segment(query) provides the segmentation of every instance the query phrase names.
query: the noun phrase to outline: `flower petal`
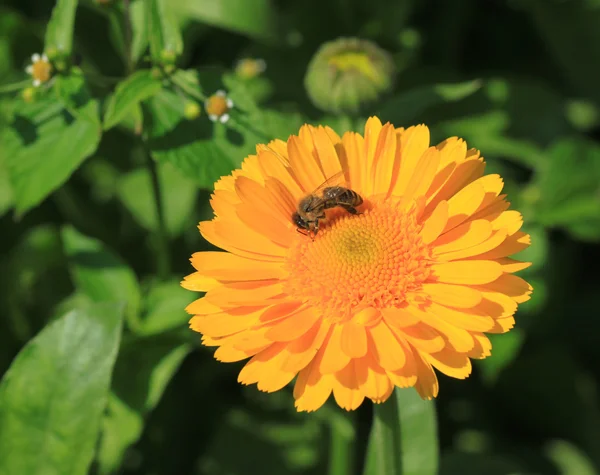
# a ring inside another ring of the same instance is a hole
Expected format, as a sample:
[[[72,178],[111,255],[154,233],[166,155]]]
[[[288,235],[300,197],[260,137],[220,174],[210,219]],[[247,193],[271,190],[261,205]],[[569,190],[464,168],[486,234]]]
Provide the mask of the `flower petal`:
[[[321,317],[317,310],[311,307],[305,307],[279,321],[267,331],[266,336],[274,341],[291,341],[301,337],[313,327],[313,326]]]
[[[461,308],[471,308],[479,304],[482,299],[481,293],[467,286],[445,284],[443,283],[424,283],[422,286],[423,290],[429,297],[433,301],[440,304]]]
[[[489,221],[483,220],[477,220],[464,223],[443,234],[432,243],[435,253],[445,259],[447,258],[445,254],[475,246],[487,240],[492,234],[492,226]]]
[[[283,270],[282,263],[259,261],[224,252],[203,251],[192,254],[191,262],[194,267],[201,275],[215,279],[226,280],[261,280],[282,278],[288,273]]]
[[[323,353],[319,368],[319,371],[324,374],[334,373],[340,370],[346,366],[350,360],[350,358],[342,349],[342,338],[341,340],[343,325],[339,324],[335,324],[331,329],[323,344]]]
[[[404,195],[410,183],[417,165],[425,152],[429,147],[430,134],[428,128],[424,125],[419,125],[408,128],[401,136],[398,150],[400,158],[400,166],[398,176],[393,188],[393,194],[400,196]]]
[[[428,244],[436,240],[445,228],[449,217],[449,207],[448,202],[444,200],[438,203],[438,204],[425,222],[421,230],[420,235],[424,243]]]
[[[455,261],[432,265],[431,269],[435,276],[437,282],[453,284],[465,284],[469,285],[484,284],[494,281],[502,275],[502,267],[497,262],[486,260],[466,260],[464,261]]]
[[[354,410],[359,407],[363,401],[365,396],[360,388],[360,383],[366,379],[366,373],[365,369],[361,364],[361,375],[357,374],[358,366],[355,360],[351,360],[346,367],[335,374],[333,389],[334,398],[339,406],[346,410]]]
[[[375,353],[378,364],[383,368],[387,370],[393,371],[401,369],[406,364],[406,357],[403,350],[396,337],[384,321],[380,321],[378,324],[368,329],[368,334],[370,335],[369,346]]]
[[[371,180],[373,184],[372,194],[387,194],[390,189],[392,182],[392,176],[396,152],[396,131],[392,124],[387,123],[383,127],[379,135],[371,169]]]
[[[296,136],[291,136],[288,141],[288,150],[290,165],[294,172],[302,190],[306,194],[311,193],[321,185],[326,179],[319,165],[301,139]]]
[[[359,358],[364,356],[367,352],[368,347],[367,344],[367,337],[365,327],[350,321],[343,325],[341,337],[341,347],[345,354],[351,358]]]

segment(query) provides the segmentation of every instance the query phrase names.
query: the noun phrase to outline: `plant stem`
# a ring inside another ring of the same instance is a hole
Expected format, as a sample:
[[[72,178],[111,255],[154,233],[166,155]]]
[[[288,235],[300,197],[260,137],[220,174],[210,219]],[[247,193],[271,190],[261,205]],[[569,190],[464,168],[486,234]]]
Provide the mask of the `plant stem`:
[[[123,0],[124,14],[124,35],[125,39],[126,59],[126,65],[128,74],[132,73],[134,68],[132,57],[132,26],[130,12],[130,0]]]
[[[151,176],[152,187],[156,212],[158,223],[158,229],[156,234],[157,242],[157,274],[160,279],[165,280],[168,276],[170,272],[170,258],[168,237],[166,228],[162,196],[157,167],[155,162],[151,157],[147,150],[146,157],[146,164]]]
[[[0,86],[0,94],[3,93],[12,93],[12,92],[20,90],[27,86],[30,86],[33,82],[29,79],[28,79],[15,83],[14,83],[3,85]]]
[[[331,448],[329,456],[328,475],[351,475],[354,471],[354,464],[356,436],[355,429],[351,421],[342,414],[332,411],[329,418],[330,426]]]

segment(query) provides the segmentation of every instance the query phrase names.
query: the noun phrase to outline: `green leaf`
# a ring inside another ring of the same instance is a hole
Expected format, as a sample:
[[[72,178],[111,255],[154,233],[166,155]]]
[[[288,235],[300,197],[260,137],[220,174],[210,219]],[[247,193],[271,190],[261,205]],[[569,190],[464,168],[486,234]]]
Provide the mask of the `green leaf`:
[[[505,135],[510,123],[510,116],[506,111],[494,110],[483,114],[472,115],[462,118],[449,120],[438,125],[437,130],[445,137],[458,136],[466,140],[468,144],[476,143],[478,149],[483,151],[483,155],[487,157],[500,157],[509,159],[526,167],[534,169],[541,165],[545,160],[544,154],[537,145],[530,141],[512,138]]]
[[[116,364],[107,412],[103,422],[102,436],[98,458],[101,474],[110,474],[118,470],[126,450],[132,444],[136,442],[142,433],[144,424],[144,417],[158,404],[167,385],[190,350],[190,346],[175,340],[161,337],[133,341],[123,346]]]
[[[53,89],[58,99],[63,105],[67,111],[75,117],[87,120],[91,123],[100,128],[100,123],[98,107],[86,108],[92,99],[89,92],[82,72],[74,69],[71,74],[67,76],[60,75],[56,77]]]
[[[192,2],[184,0],[172,1],[172,7],[179,18],[186,19],[191,19],[244,34],[254,38],[273,39],[276,35],[276,19],[273,13],[274,9],[270,0],[254,0],[250,2],[243,0],[196,0]]]
[[[198,192],[197,186],[194,181],[184,176],[174,168],[171,163],[163,162],[158,165],[159,181],[162,193],[162,200],[165,216],[167,231],[172,236],[177,236],[190,227],[190,220],[196,203]],[[155,207],[150,172],[145,168],[140,168],[121,176],[118,186],[118,196],[139,224],[149,230],[154,231],[158,230],[158,220]]]
[[[438,466],[438,448],[435,406],[433,401],[423,401],[414,389],[396,389],[386,403],[374,405],[374,419],[367,450],[365,475],[432,475],[437,474]]]
[[[71,312],[50,324],[21,350],[0,384],[0,472],[4,475],[20,474],[69,475],[85,475],[93,459],[102,416],[107,400],[113,366],[118,352],[121,331],[122,313],[118,304],[99,304],[88,309]]]
[[[51,18],[47,26],[45,38],[45,51],[49,53],[53,50],[58,52],[63,56],[71,55],[75,16],[78,0],[57,0],[56,4],[52,12]]]
[[[570,139],[566,138],[555,143],[548,153],[548,159],[543,169],[539,170],[532,185],[538,194],[534,209],[536,219],[545,226],[562,226],[570,229],[573,225],[577,230],[580,225],[585,225],[585,234],[590,238],[600,238],[600,147],[591,141],[580,139]]]
[[[165,282],[154,282],[150,287],[148,294],[145,299],[145,312],[139,334],[146,335],[153,335],[177,328],[186,327],[191,316],[184,310],[191,302],[193,298],[187,290],[182,288],[179,279]]]
[[[378,115],[383,123],[389,121],[397,125],[404,124],[409,124],[416,120],[427,110],[437,105],[449,102],[457,102],[477,92],[482,87],[482,81],[478,80],[473,80],[468,82],[441,84],[435,84],[419,87],[415,89],[403,92],[387,100],[380,110]]]
[[[4,129],[3,143],[5,148],[5,163],[9,176],[17,213],[22,214],[38,204],[49,194],[65,182],[84,160],[96,150],[100,140],[100,129],[98,120],[89,120],[98,116],[98,103],[92,99],[77,105],[77,117],[65,109],[62,104],[52,97],[32,104],[19,104],[11,125]]]
[[[129,8],[129,19],[131,23],[131,32],[132,34],[130,55],[133,65],[137,64],[140,59],[148,47],[149,40],[148,35],[148,23],[146,17],[146,8],[144,0],[130,1]],[[126,62],[127,54],[127,42],[125,38],[125,32],[127,28],[123,2],[114,3],[109,13],[110,29],[110,36],[115,46]]]
[[[351,419],[346,415],[335,410],[329,410],[328,405],[321,409],[330,425],[330,448],[328,470],[328,475],[347,475],[355,472],[354,465],[355,465],[357,444],[356,433]]]
[[[231,88],[230,95],[234,102],[231,120],[225,124],[209,122],[204,116],[194,120],[187,120],[184,116],[185,101],[171,89],[165,89],[144,103],[145,109],[146,138],[153,157],[159,161],[169,161],[185,175],[195,180],[197,184],[204,188],[210,188],[221,176],[229,174],[234,167],[238,167],[246,156],[255,153],[257,143],[266,143],[276,138],[286,140],[291,133],[297,133],[304,120],[299,113],[284,113],[259,107],[244,83],[229,76],[226,82]],[[192,97],[201,97],[209,94],[221,87],[220,77],[216,77],[213,70],[197,73],[193,71],[178,71],[171,77],[174,83]],[[210,87],[208,94],[200,88],[200,83],[205,87]]]
[[[563,440],[553,440],[545,446],[545,451],[548,456],[559,468],[562,475],[595,475],[597,472],[593,464],[583,451],[569,441]]]
[[[13,206],[14,201],[13,194],[9,177],[5,163],[6,160],[4,148],[0,149],[0,217]]]
[[[152,58],[155,63],[163,63],[165,59],[162,52],[168,52],[173,54],[173,60],[183,52],[183,42],[179,26],[174,17],[171,3],[164,0],[146,0],[146,17],[150,40],[150,49]]]
[[[114,95],[111,96],[104,117],[104,129],[107,130],[119,123],[131,112],[133,108],[141,102],[153,96],[161,89],[162,85],[160,79],[155,78],[150,70],[141,70],[136,72],[117,85]]]
[[[100,241],[84,236],[71,227],[67,226],[62,229],[62,236],[65,252],[69,261],[69,268],[74,282],[79,291],[83,292],[95,302],[120,302],[126,304],[126,316],[131,327],[136,327],[140,308],[141,294],[137,280],[133,271],[122,262],[122,260],[106,249]]]
[[[525,338],[524,332],[520,328],[516,328],[503,335],[490,334],[488,337],[492,344],[492,357],[481,360],[475,360],[475,364],[479,366],[484,380],[488,383],[494,383],[497,379],[503,369],[513,362],[522,346]]]
[[[223,149],[222,144],[213,139],[212,125],[203,117],[193,120],[184,119],[184,102],[176,93],[164,89],[145,103],[145,117],[147,140],[152,156],[160,162],[170,162],[185,175],[193,179],[201,187],[208,188],[223,175],[227,175],[244,157],[240,157],[238,163],[234,163]],[[215,124],[215,128],[223,129],[222,124]]]

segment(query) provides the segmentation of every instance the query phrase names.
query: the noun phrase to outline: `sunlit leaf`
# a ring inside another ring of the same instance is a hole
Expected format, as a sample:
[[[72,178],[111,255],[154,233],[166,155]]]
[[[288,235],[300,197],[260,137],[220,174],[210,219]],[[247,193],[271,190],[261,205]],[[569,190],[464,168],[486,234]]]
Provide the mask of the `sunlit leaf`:
[[[176,93],[164,89],[145,103],[145,119],[148,144],[153,157],[160,162],[169,162],[185,175],[195,180],[198,185],[206,188],[211,187],[218,178],[229,173],[244,158],[239,156],[239,161],[236,165],[216,140],[212,140],[213,136],[212,128],[223,127],[221,123],[214,126],[203,117],[193,120],[187,120],[184,116],[184,102]]]
[[[583,451],[573,444],[565,440],[555,440],[547,444],[545,451],[550,459],[552,459],[561,470],[562,475],[595,475],[597,472],[593,464]]]
[[[172,8],[180,18],[184,19],[188,18],[258,38],[273,38],[275,34],[275,21],[273,8],[270,0],[254,0],[250,2],[243,0],[197,0],[192,2],[183,0],[172,1]]]
[[[600,238],[600,147],[590,141],[578,139],[564,139],[555,143],[548,153],[548,161],[543,169],[539,171],[533,185],[539,195],[535,206],[536,218],[541,223],[547,226],[562,226],[568,229],[575,225],[575,232],[579,232],[589,238]]]
[[[179,28],[173,14],[172,3],[170,0],[146,0],[146,19],[148,27],[150,44],[150,50],[153,60],[158,63],[162,63],[164,59],[163,52],[171,52],[175,57],[180,55],[183,50],[183,42]]]
[[[86,475],[93,458],[102,416],[106,404],[113,366],[116,358],[120,340],[122,313],[120,306],[113,304],[99,304],[84,310],[71,312],[50,324],[23,348],[0,383],[0,474]]]
[[[5,129],[2,142],[5,149],[5,165],[9,174],[17,213],[22,214],[39,203],[50,193],[66,181],[82,162],[96,150],[100,139],[100,131],[99,122],[88,120],[88,117],[98,117],[98,103],[94,100],[89,100],[77,108],[79,115],[75,117],[63,108],[62,104],[53,98],[31,104],[22,104],[18,109],[10,127]]]
[[[162,85],[160,79],[155,78],[150,70],[141,70],[136,72],[117,85],[114,93],[109,100],[106,111],[104,115],[104,129],[108,129],[116,125],[120,122],[130,113],[132,109],[142,101],[154,95],[161,89]]]
[[[413,388],[403,389],[396,388],[393,394],[385,403],[374,405],[374,418],[368,445],[366,463],[364,475],[377,475],[381,474],[398,475],[432,475],[437,474],[438,466],[438,448],[436,415],[434,402],[422,400]]]
[[[45,40],[45,50],[48,52],[53,49],[65,56],[70,55],[72,48],[73,32],[74,28],[75,12],[78,4],[78,0],[57,0],[56,4],[52,12],[51,18],[47,26]]]
[[[155,282],[150,286],[149,291],[145,299],[145,310],[142,323],[139,334],[148,335],[152,335],[167,331],[176,328],[187,328],[190,316],[184,309],[193,299],[189,292],[182,288],[179,279],[165,282]]]

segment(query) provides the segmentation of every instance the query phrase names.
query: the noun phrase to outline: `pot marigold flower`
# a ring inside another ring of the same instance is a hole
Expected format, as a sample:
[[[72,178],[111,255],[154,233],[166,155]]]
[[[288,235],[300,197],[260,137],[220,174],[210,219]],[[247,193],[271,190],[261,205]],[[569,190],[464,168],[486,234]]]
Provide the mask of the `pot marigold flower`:
[[[226,363],[250,358],[237,378],[243,384],[257,384],[259,390],[273,393],[295,379],[294,394],[298,411],[315,411],[332,395],[341,407],[353,411],[366,397],[377,403],[385,401],[396,387],[415,387],[421,397],[429,399],[438,395],[438,381],[434,369],[461,380],[471,374],[471,359],[490,356],[491,344],[485,333],[504,333],[513,327],[517,305],[527,300],[533,288],[514,273],[530,265],[508,257],[530,246],[530,236],[521,231],[522,214],[511,209],[501,192],[504,183],[498,174],[483,176],[485,164],[477,149],[469,149],[463,140],[453,137],[431,147],[428,127],[396,128],[373,117],[366,123],[364,135],[348,131],[341,139],[330,127],[302,126],[299,135],[257,146],[257,153],[246,158],[240,169],[217,181],[211,203],[216,217],[199,225],[202,236],[225,252],[198,252],[190,259],[196,271],[184,279],[182,287],[207,294],[189,305],[191,329],[201,333],[204,345],[217,347],[215,358]],[[355,215],[338,206],[327,210],[313,239],[298,232],[291,218],[302,198],[342,171],[346,185],[363,199]]]

